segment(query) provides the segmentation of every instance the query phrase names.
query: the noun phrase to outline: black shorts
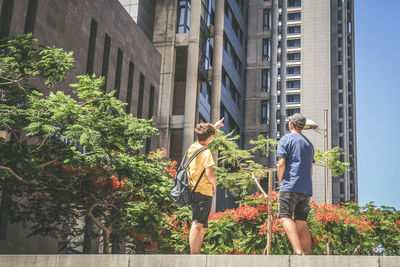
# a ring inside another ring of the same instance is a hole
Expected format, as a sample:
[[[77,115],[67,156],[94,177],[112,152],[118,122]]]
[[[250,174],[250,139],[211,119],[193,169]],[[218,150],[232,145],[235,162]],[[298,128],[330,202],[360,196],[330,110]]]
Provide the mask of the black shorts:
[[[279,192],[278,203],[278,218],[292,218],[294,212],[294,220],[300,220],[307,221],[308,214],[310,210],[309,203],[311,195],[306,194],[291,192]]]
[[[205,228],[208,228],[208,219],[210,214],[212,203],[212,196],[205,195],[198,192],[194,192],[193,194],[192,209],[192,222],[202,223]]]

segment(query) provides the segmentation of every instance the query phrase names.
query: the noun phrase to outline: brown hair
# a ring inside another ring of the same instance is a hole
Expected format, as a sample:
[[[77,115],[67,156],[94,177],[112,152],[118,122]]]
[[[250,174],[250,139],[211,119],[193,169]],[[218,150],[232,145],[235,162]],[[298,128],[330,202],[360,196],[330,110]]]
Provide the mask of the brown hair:
[[[195,132],[197,136],[199,141],[203,141],[207,140],[210,136],[215,135],[216,131],[215,127],[210,123],[201,123],[197,125],[195,129]]]

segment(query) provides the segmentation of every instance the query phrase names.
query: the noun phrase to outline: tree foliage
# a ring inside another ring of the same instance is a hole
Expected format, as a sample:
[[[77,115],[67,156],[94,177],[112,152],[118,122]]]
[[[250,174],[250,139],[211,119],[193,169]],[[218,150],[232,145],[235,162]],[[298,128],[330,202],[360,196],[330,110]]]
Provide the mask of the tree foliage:
[[[3,199],[1,209],[10,213],[11,221],[31,222],[31,235],[46,235],[58,238],[64,241],[66,246],[82,246],[84,233],[93,238],[102,235],[104,243],[104,253],[109,253],[109,245],[112,240],[127,242],[134,252],[143,251],[147,241],[157,236],[163,221],[175,207],[168,193],[173,183],[166,169],[170,164],[161,150],[147,155],[138,152],[143,148],[144,141],[157,133],[150,120],[139,119],[125,113],[123,108],[125,104],[114,97],[114,92],[107,93],[102,90],[104,79],[85,75],[77,76],[77,83],[71,85],[74,90],[74,96],[67,95],[62,91],[52,92],[48,95],[43,94],[50,87],[63,80],[73,63],[72,54],[56,48],[39,46],[30,34],[2,41],[0,49],[0,88],[1,92],[0,113],[0,130],[12,139],[0,137],[0,177],[0,187]],[[92,230],[91,224],[98,227]]]

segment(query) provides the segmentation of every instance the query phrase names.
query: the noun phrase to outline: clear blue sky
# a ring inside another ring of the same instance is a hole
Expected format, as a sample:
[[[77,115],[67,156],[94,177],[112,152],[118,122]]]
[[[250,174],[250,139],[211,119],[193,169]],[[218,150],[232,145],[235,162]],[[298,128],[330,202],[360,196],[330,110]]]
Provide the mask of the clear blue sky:
[[[400,58],[400,24],[399,20],[400,0],[385,0],[381,1],[371,0],[355,0],[355,31],[356,53],[357,126],[358,148],[358,170],[359,192],[359,204],[365,204],[373,200],[379,206],[383,205],[390,206],[400,209],[400,104],[400,70],[399,66]]]

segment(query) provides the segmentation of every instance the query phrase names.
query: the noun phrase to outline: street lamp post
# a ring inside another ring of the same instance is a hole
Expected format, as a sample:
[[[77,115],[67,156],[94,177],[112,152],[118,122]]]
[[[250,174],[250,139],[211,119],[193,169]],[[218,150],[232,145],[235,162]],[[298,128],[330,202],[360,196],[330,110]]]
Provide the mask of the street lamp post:
[[[307,118],[306,125],[304,128],[305,130],[309,129],[313,129],[314,130],[318,133],[323,135],[324,137],[324,152],[328,151],[328,133],[329,128],[328,127],[328,111],[326,108],[324,111],[324,129],[320,129],[318,124],[315,122]],[[330,198],[330,189],[329,191],[330,185],[328,176],[328,172],[327,163],[325,163],[325,203],[331,203]]]

